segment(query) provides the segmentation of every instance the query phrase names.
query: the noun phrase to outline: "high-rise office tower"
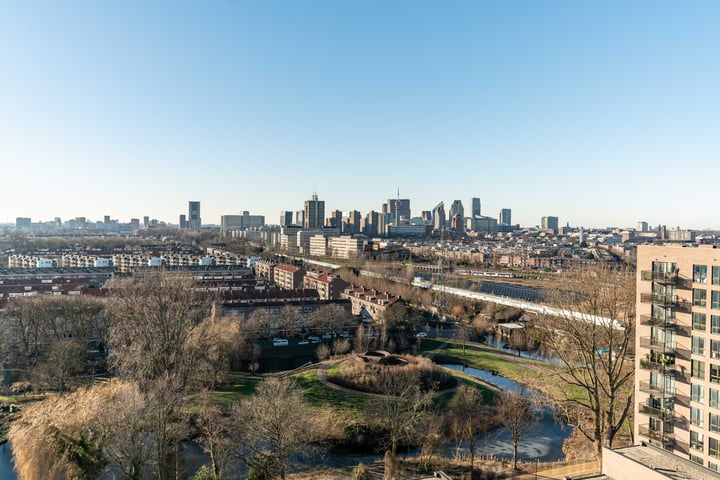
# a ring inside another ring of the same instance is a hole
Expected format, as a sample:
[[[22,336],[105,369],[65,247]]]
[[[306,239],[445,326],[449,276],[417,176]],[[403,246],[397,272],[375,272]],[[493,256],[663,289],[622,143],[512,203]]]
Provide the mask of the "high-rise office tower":
[[[511,209],[506,208],[502,208],[500,212],[499,217],[499,223],[503,225],[511,225]]]
[[[191,230],[197,231],[201,229],[200,203],[199,201],[189,201],[188,206],[188,229]]]
[[[280,216],[280,226],[288,226],[293,224],[293,215],[294,215],[292,211],[281,211]]]
[[[474,198],[471,198],[471,217],[477,217],[481,216],[481,203],[480,198],[476,197],[472,197]]]
[[[541,218],[541,227],[544,231],[550,229],[557,233],[559,226],[559,221],[557,216],[546,216]]]
[[[451,219],[457,215],[459,215],[462,219],[464,216],[464,208],[462,203],[461,200],[454,200],[450,208],[449,215]]]
[[[185,214],[181,214],[179,217],[179,228],[182,229],[187,229],[187,218]]]
[[[410,220],[411,216],[410,201],[409,199],[389,199],[385,205],[384,203],[383,213],[390,214],[392,223],[398,223],[402,220]]]
[[[445,230],[446,226],[446,218],[444,206],[444,202],[440,202],[433,210],[432,216],[433,218],[433,228],[440,231]]]
[[[319,229],[324,226],[325,206],[325,202],[318,199],[318,195],[314,192],[310,200],[305,201],[304,214],[304,218],[303,229]]]

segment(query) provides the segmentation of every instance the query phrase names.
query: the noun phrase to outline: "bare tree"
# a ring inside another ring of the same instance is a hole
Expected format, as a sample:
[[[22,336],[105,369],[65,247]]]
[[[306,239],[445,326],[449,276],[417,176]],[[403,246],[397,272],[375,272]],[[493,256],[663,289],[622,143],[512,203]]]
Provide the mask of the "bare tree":
[[[513,469],[517,469],[517,456],[518,444],[521,437],[530,427],[533,414],[532,406],[530,400],[517,393],[510,391],[505,391],[497,398],[496,416],[497,420],[508,430],[511,436],[513,447],[513,457],[512,461]]]
[[[417,428],[425,418],[432,399],[432,391],[423,392],[420,387],[419,373],[413,369],[404,369],[400,367],[390,367],[379,371],[378,386],[383,398],[376,399],[368,406],[368,413],[387,430],[387,437],[383,441],[394,459],[398,446],[405,442],[416,442],[418,438],[418,432]]]
[[[157,475],[160,480],[170,479],[174,468],[179,442],[184,433],[177,409],[191,376],[196,373],[206,354],[205,349],[210,323],[200,321],[206,315],[209,305],[194,291],[191,278],[162,272],[148,274],[132,280],[123,281],[110,285],[111,295],[108,312],[113,320],[108,342],[112,350],[109,363],[121,377],[137,382],[149,405],[148,418],[149,430],[154,434],[157,445]]]
[[[602,446],[612,447],[615,437],[627,420],[632,411],[633,361],[630,355],[634,341],[635,323],[635,276],[631,269],[600,264],[568,273],[561,278],[549,300],[562,309],[563,314],[558,317],[540,319],[540,325],[544,330],[543,347],[548,354],[556,358],[563,366],[561,377],[567,385],[581,389],[582,396],[568,396],[560,406],[568,415],[569,421],[593,443],[597,457],[601,458]],[[583,417],[589,417],[589,422],[581,421]],[[579,312],[579,316],[573,315],[572,311]]]
[[[470,456],[470,465],[471,471],[474,467],[475,445],[475,437],[484,430],[487,422],[486,418],[488,414],[482,394],[479,389],[466,385],[462,385],[458,390],[449,404],[449,408],[446,417],[447,429],[454,440],[458,448],[463,441],[468,449]]]
[[[319,415],[302,399],[302,390],[289,378],[267,380],[258,385],[255,395],[240,402],[233,410],[236,423],[243,426],[238,431],[239,436],[238,441],[245,449],[245,460],[269,457],[278,461],[279,468],[279,476],[283,479],[292,456],[304,452],[311,443],[324,437],[332,428],[327,422],[331,415]]]

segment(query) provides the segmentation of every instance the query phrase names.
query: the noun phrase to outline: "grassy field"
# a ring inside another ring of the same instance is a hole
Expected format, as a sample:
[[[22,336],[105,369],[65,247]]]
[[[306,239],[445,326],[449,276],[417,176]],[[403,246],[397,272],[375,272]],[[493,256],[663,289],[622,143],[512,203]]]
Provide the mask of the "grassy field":
[[[250,379],[235,375],[230,378],[229,383],[221,386],[214,391],[213,396],[214,400],[222,405],[227,406],[237,402],[243,398],[253,394],[258,381]]]
[[[349,413],[360,413],[371,397],[365,395],[346,392],[334,389],[323,384],[317,379],[317,369],[310,369],[294,375],[293,376],[304,391],[304,397],[311,405],[319,407],[331,407],[339,411]]]

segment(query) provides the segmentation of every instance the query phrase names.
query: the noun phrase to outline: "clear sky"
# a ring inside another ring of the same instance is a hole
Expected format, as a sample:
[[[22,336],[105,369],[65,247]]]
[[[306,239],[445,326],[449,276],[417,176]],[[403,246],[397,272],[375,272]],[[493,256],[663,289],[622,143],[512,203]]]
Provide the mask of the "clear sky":
[[[218,223],[220,215],[247,210],[277,224],[280,210],[299,210],[315,189],[329,210],[376,210],[397,191],[410,200],[413,214],[460,198],[468,211],[470,196],[481,197],[484,215],[496,216],[502,207],[512,208],[513,223],[536,225],[545,214],[575,226],[633,226],[640,220],[685,228],[720,227],[720,1],[458,1],[382,0],[373,1],[87,0],[0,0],[0,222],[13,222],[18,215],[40,220],[84,216],[96,221],[106,214],[123,222],[145,215],[175,223],[189,200],[201,200],[203,222]]]

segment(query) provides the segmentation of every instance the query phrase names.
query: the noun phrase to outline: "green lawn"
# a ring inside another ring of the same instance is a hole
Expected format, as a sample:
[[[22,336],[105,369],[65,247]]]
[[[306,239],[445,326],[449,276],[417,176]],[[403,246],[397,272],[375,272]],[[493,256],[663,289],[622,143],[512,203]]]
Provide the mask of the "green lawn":
[[[361,411],[370,399],[368,396],[340,391],[329,387],[321,383],[317,377],[317,369],[310,369],[294,375],[293,376],[304,391],[304,397],[311,405],[319,407],[331,407],[339,411],[351,413],[357,413]]]
[[[243,398],[252,395],[254,392],[258,381],[240,377],[236,377],[229,384],[218,387],[213,394],[213,399],[222,405],[227,406],[234,404]]]

